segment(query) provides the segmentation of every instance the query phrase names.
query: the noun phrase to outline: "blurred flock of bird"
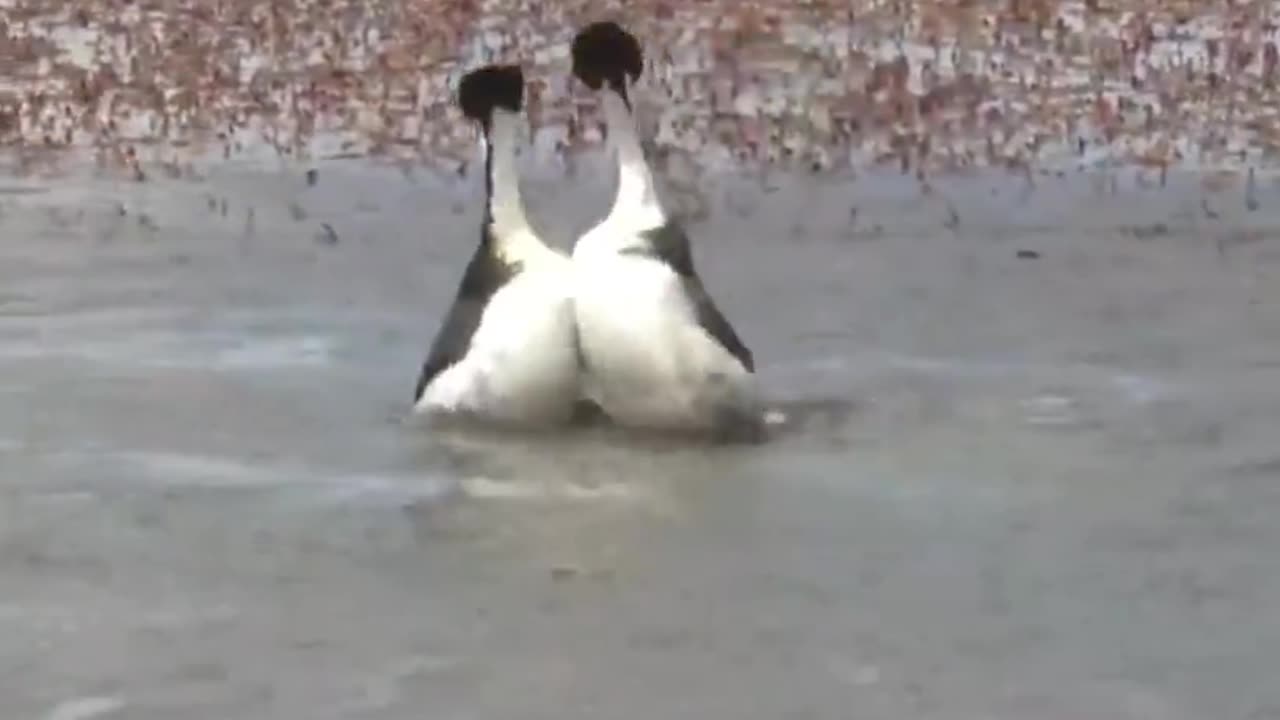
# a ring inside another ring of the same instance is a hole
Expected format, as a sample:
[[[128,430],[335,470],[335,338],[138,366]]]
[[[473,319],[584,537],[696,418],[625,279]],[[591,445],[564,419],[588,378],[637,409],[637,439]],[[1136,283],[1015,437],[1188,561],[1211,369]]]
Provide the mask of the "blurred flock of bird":
[[[774,167],[805,172],[831,172],[879,164],[924,177],[993,166],[1020,173],[1122,164],[1160,171],[1187,165],[1227,172],[1268,165],[1280,152],[1280,94],[1277,90],[1280,0],[642,0],[603,3],[578,0],[14,0],[6,0],[0,19],[0,170],[21,174],[57,174],[82,165],[141,181],[195,174],[203,162],[356,157],[449,170],[473,156],[475,130],[459,116],[451,95],[461,74],[485,62],[519,62],[526,69],[530,148],[538,160],[570,166],[576,153],[601,142],[603,120],[593,100],[567,72],[573,28],[592,18],[616,18],[643,36],[650,51],[638,110],[658,171],[675,161],[700,173],[726,168]]]

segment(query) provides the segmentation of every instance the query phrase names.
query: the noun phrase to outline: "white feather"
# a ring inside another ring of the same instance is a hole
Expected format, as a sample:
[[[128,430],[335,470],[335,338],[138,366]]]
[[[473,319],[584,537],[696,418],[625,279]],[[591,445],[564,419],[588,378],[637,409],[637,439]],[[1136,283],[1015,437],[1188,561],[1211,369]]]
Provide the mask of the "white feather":
[[[464,414],[517,423],[561,422],[568,419],[579,396],[580,378],[571,285],[572,267],[567,257],[547,246],[530,227],[520,196],[515,154],[518,115],[495,108],[491,125],[493,195],[489,200],[495,251],[507,260],[522,263],[522,272],[495,293],[484,310],[480,324],[463,359],[446,369],[429,383],[414,409],[431,414]]]
[[[498,291],[490,301],[464,358],[438,375],[427,387],[416,408],[432,413],[477,415],[497,420],[534,423],[566,421],[571,414],[579,385],[577,350],[573,333],[574,317],[565,279],[555,273],[525,273]]]

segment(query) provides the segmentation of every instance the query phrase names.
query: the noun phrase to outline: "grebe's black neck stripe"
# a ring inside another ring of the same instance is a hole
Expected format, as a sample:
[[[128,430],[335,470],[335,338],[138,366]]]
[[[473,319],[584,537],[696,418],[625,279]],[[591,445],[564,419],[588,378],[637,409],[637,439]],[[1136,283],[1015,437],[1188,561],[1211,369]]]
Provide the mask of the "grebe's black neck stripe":
[[[492,138],[488,127],[483,130],[484,134],[482,140],[484,148],[485,201],[484,206],[484,222],[486,226],[493,223],[493,214],[492,207],[494,191],[494,166]]]
[[[607,90],[615,93],[622,101],[628,113],[633,113],[633,108],[626,87],[625,82],[621,76],[617,79],[606,84]]]
[[[494,108],[486,135],[486,158],[487,220],[499,242],[506,244],[510,241],[521,242],[521,238],[531,233],[521,197],[517,156],[520,117],[516,113],[500,108]]]

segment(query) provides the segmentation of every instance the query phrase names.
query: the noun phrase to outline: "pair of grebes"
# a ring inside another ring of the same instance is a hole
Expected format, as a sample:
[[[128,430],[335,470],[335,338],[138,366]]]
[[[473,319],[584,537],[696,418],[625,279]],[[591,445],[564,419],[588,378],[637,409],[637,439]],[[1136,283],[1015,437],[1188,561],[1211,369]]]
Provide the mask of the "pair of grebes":
[[[520,196],[515,152],[525,82],[517,65],[487,65],[463,76],[456,97],[465,116],[481,128],[485,158],[486,208],[480,242],[464,272],[455,299],[430,348],[415,391],[415,411],[435,417],[462,418],[504,425],[547,427],[572,424],[587,416],[626,428],[703,436],[724,441],[761,441],[767,424],[756,384],[752,354],[710,297],[694,268],[689,237],[662,207],[640,144],[629,98],[642,70],[642,52],[636,37],[609,20],[581,28],[572,43],[572,74],[597,94],[606,118],[608,140],[619,167],[615,202],[605,217],[577,239],[570,256],[548,246],[529,225]]]

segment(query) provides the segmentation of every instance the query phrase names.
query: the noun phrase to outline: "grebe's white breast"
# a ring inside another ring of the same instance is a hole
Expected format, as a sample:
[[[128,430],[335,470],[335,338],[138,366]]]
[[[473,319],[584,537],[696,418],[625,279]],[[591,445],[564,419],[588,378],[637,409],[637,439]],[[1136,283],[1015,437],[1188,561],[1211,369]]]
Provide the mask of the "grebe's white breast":
[[[572,266],[567,257],[547,246],[530,228],[520,199],[514,151],[522,77],[518,68],[487,66],[464,77],[459,93],[465,107],[485,104],[483,93],[499,96],[479,112],[486,113],[486,176],[488,191],[486,219],[479,244],[461,280],[457,295],[424,363],[415,392],[415,411],[438,416],[459,416],[519,424],[563,423],[571,417],[580,394],[581,373],[572,295]]]
[[[557,423],[567,421],[572,414],[580,380],[576,327],[573,313],[568,260],[551,257],[532,267],[522,266],[495,288],[469,296],[461,291],[425,363],[414,408],[429,414],[472,417],[516,423]]]
[[[706,292],[696,275],[681,275],[668,260],[638,242],[619,252],[597,252],[582,244],[574,252],[575,315],[592,398],[619,424],[656,429],[706,431],[716,434],[755,434],[760,411],[754,380],[752,356]],[[611,241],[644,240],[644,235],[611,234]],[[679,231],[674,225],[657,231]]]

